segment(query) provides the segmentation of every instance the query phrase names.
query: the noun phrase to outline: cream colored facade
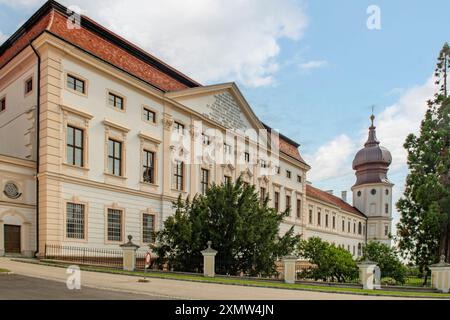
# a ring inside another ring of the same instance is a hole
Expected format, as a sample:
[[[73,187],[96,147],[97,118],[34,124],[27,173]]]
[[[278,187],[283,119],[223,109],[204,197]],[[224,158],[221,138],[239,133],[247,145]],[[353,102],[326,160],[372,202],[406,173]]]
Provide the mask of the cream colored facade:
[[[0,223],[22,226],[22,253],[28,255],[35,251],[42,256],[48,244],[102,248],[118,248],[130,234],[143,251],[150,245],[144,241],[143,216],[153,216],[154,230],[161,230],[164,222],[173,212],[172,203],[180,194],[184,197],[201,192],[201,169],[209,171],[209,184],[223,182],[225,176],[235,179],[242,175],[244,181],[264,190],[274,208],[277,192],[279,211],[284,210],[290,199],[291,214],[283,223],[280,232],[284,233],[293,226],[296,233],[306,238],[317,236],[347,249],[356,257],[366,240],[366,219],[363,213],[359,215],[306,195],[307,172],[310,168],[307,164],[283,152],[276,154],[266,148],[268,168],[281,167],[278,174],[266,174],[254,147],[257,141],[250,137],[246,143],[251,159],[250,163],[239,162],[247,151],[233,146],[235,157],[232,162],[225,164],[210,163],[184,164],[182,190],[175,189],[174,155],[181,154],[194,162],[196,155],[191,150],[202,134],[216,130],[225,135],[227,129],[256,130],[266,129],[254,113],[234,83],[205,86],[170,92],[164,92],[48,33],[43,33],[32,42],[41,60],[40,95],[40,142],[38,163],[36,157],[36,138],[37,57],[29,45],[0,70],[0,99],[6,96],[7,108],[0,115],[0,187],[10,180],[19,186],[24,195],[14,200],[0,194]],[[70,164],[67,157],[67,131],[70,126],[83,132],[82,146],[83,166]],[[68,204],[84,206],[83,238],[74,238],[68,235],[67,218]],[[121,144],[120,175],[112,174],[108,168],[110,138]],[[108,210],[120,212],[121,221],[120,236],[115,240],[108,240]],[[144,150],[154,153],[154,181],[150,183],[144,181]],[[184,144],[180,150],[173,143],[173,133],[178,124],[184,126]],[[85,92],[79,92],[68,87],[68,75],[84,81]],[[123,108],[119,109],[109,104],[109,92],[123,99]],[[39,184],[38,213],[37,218],[35,177],[37,162]],[[149,121],[142,116],[144,108],[154,113],[156,121]],[[25,95],[24,82],[33,78],[33,91]],[[5,253],[2,228],[0,228],[0,255]],[[200,121],[202,125],[201,132],[196,125]],[[319,226],[318,219],[319,211],[322,218]],[[217,109],[224,102],[227,107]],[[308,219],[312,209],[312,221]],[[342,220],[346,225],[342,231]],[[224,111],[223,117],[216,116]]]

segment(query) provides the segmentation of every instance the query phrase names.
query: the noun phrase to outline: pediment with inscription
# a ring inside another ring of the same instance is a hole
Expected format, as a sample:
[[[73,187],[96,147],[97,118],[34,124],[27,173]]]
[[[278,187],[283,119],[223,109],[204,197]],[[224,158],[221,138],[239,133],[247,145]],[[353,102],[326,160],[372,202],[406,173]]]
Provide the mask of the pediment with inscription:
[[[184,105],[192,109],[207,118],[229,129],[237,129],[241,130],[252,129],[257,129],[248,115],[248,110],[246,114],[245,107],[241,105],[230,90],[220,90],[222,91],[211,92],[204,94],[185,97],[175,99]]]

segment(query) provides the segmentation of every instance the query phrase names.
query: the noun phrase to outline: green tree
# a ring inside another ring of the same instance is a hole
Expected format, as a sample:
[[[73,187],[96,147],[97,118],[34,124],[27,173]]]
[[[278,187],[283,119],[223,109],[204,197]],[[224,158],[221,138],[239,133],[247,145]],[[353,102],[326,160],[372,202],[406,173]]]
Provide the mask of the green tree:
[[[259,275],[268,276],[276,273],[275,261],[280,257],[292,253],[300,240],[300,235],[294,235],[293,227],[282,236],[279,236],[279,228],[283,218],[289,214],[289,210],[280,214],[274,209],[268,207],[268,197],[261,202],[254,186],[245,186],[240,178],[235,183],[229,182],[223,185],[213,185],[207,190],[205,195],[196,196],[192,201],[180,198],[174,204],[175,214],[166,220],[162,231],[158,232],[155,250],[158,256],[157,264],[167,263],[173,269],[183,271],[197,271],[201,269],[202,259],[201,251],[206,248],[207,241],[212,241],[214,249],[218,251],[216,258],[216,269],[218,273],[236,275],[241,272],[253,276]]]
[[[397,203],[397,207],[402,216],[397,226],[399,247],[404,257],[409,259],[415,263],[425,275],[424,284],[427,280],[426,275],[430,264],[438,261],[439,255],[443,254],[450,261],[450,152],[449,144],[450,138],[450,100],[447,94],[447,75],[450,67],[449,63],[450,49],[446,43],[440,53],[435,74],[439,90],[432,100],[428,101],[428,108],[421,124],[420,135],[416,136],[412,134],[408,136],[404,145],[408,153],[408,161],[409,173],[406,180],[406,186],[403,196]]]
[[[355,279],[358,275],[358,268],[350,253],[345,249],[337,247],[333,244],[331,245],[318,237],[313,237],[306,240],[302,240],[298,247],[298,252],[301,257],[307,260],[315,266],[300,273],[300,277],[305,278],[311,278],[315,280],[346,282]]]
[[[403,283],[405,282],[405,278],[406,268],[398,258],[397,253],[395,249],[391,247],[381,243],[373,241],[369,241],[363,248],[364,255],[360,260],[368,259],[377,263],[381,271],[381,277],[389,277],[394,279],[398,282]]]

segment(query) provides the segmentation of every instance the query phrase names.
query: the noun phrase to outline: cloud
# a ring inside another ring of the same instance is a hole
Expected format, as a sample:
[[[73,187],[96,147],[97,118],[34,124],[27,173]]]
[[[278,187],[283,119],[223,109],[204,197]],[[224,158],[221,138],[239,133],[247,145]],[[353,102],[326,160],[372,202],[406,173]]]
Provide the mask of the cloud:
[[[67,6],[78,5],[85,14],[183,72],[202,83],[237,81],[246,86],[255,87],[271,85],[275,83],[276,74],[280,67],[279,55],[280,51],[280,40],[285,39],[297,42],[302,36],[309,21],[302,4],[294,0],[258,0],[236,1],[218,0],[214,1],[204,0],[181,1],[177,0],[131,0],[127,1],[117,0],[104,1],[78,0],[61,0]],[[35,9],[44,1],[36,0],[26,0],[12,1],[0,0],[0,3],[19,9]]]
[[[351,158],[354,154],[356,146],[354,142],[348,136],[343,134],[327,142],[318,148],[318,149],[313,155],[305,155],[306,160],[312,167],[308,174],[308,180],[317,181],[325,180],[338,177],[346,174],[351,173]]]
[[[12,1],[8,0],[0,0],[0,4],[2,5],[6,5],[13,8],[18,9],[22,9],[29,10],[34,9],[38,6],[44,3],[44,1],[40,0],[16,0]]]
[[[310,70],[320,68],[326,66],[328,62],[324,60],[313,60],[303,63],[299,64],[299,68],[303,70]]]
[[[414,87],[404,91],[397,102],[390,106],[385,107],[376,117],[375,122],[377,129],[377,137],[380,141],[382,146],[386,147],[391,153],[393,160],[389,171],[392,173],[406,169],[407,161],[407,154],[403,146],[407,136],[411,133],[417,134],[419,132],[421,120],[423,119],[427,108],[427,100],[433,97],[436,90],[433,77],[430,77],[423,85]],[[309,175],[311,180],[319,183],[325,180],[335,179],[347,174],[353,173],[352,166],[353,157],[360,148],[362,148],[367,139],[368,129],[368,122],[366,127],[361,128],[360,133],[354,140],[345,135],[339,136],[319,146],[316,152],[310,155],[305,155],[312,167]]]
[[[393,158],[393,162],[391,168],[392,171],[397,170],[402,168],[406,168],[407,154],[403,146],[407,136],[411,133],[417,134],[420,128],[420,124],[424,116],[427,109],[427,100],[431,99],[436,92],[435,78],[430,77],[424,85],[411,88],[404,93],[396,103],[384,109],[376,118],[377,134],[378,139],[381,141],[382,145],[389,149]]]

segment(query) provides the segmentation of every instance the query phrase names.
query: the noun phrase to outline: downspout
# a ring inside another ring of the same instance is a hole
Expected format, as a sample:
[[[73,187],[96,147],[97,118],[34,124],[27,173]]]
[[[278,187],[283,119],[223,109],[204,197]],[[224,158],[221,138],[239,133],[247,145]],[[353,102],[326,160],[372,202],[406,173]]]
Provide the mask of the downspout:
[[[36,119],[36,256],[39,252],[39,179],[40,157],[40,95],[41,73],[41,57],[38,52],[34,47],[31,42],[29,44],[37,57],[38,61],[37,74],[37,96]]]

